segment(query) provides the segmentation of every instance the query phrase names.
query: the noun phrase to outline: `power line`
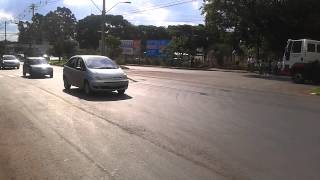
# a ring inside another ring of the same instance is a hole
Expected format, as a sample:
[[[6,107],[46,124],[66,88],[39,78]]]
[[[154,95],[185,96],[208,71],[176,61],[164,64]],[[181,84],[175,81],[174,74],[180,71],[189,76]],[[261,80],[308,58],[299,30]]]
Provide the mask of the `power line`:
[[[95,7],[101,12],[102,12],[102,11],[96,3],[92,0],[90,0]]]
[[[187,1],[180,1],[179,3],[179,1],[175,3],[168,3],[163,5],[151,6],[151,8],[150,9],[136,10],[123,14],[124,15],[134,14],[141,13],[148,11],[159,9],[165,8],[169,7],[176,6],[183,4],[184,4],[188,3],[193,2],[198,0],[189,0]]]
[[[37,3],[33,3],[29,6],[23,10],[23,11],[14,18],[18,20],[18,21],[24,18],[29,17],[29,13],[30,13],[34,14],[36,10],[38,10],[48,5],[52,5],[59,2],[60,1],[62,0],[41,0]]]
[[[182,2],[187,1],[185,0],[174,0],[176,1],[172,1],[158,4],[154,4],[150,6],[145,7],[145,5],[143,9],[140,8],[137,8],[126,13],[128,13],[138,11],[144,10],[144,9],[155,8],[157,7],[169,5]]]

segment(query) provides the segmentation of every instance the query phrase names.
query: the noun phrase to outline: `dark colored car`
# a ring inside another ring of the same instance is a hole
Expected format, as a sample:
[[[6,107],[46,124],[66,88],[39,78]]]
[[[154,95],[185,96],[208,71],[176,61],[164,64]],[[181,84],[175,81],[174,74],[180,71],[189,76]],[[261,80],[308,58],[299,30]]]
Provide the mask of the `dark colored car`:
[[[53,70],[52,66],[50,66],[45,58],[41,57],[29,57],[24,61],[23,68],[23,76],[26,76],[27,72],[31,77],[34,76],[42,76],[49,75],[51,79],[52,77],[53,79]]]

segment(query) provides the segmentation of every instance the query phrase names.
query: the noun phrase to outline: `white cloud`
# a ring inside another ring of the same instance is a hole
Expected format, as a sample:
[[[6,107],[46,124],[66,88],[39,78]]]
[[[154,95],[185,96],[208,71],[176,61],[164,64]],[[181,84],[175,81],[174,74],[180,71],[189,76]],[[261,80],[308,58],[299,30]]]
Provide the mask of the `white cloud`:
[[[200,6],[200,5],[199,1],[196,1],[192,2],[192,5],[195,10],[199,10]]]
[[[93,4],[95,4],[100,8],[98,9],[102,9],[102,0],[76,0],[78,1],[72,0],[64,0],[63,3],[63,4],[67,6],[80,7],[86,8],[87,7],[95,7],[95,5]],[[111,0],[106,0],[106,8],[107,10],[117,3],[123,1]]]
[[[12,23],[9,23],[7,26],[7,40],[10,41],[17,41],[18,37],[18,34],[17,25]],[[4,33],[4,28],[5,27],[1,26],[2,27],[0,31],[1,35],[0,37],[0,41],[3,41],[5,39],[4,35],[5,31]]]
[[[170,12],[168,9],[155,9],[157,10],[146,11],[142,13],[140,13],[124,14],[125,19],[126,19],[133,23],[134,24],[152,24],[158,26],[165,26],[167,25],[166,22]],[[152,7],[155,5],[150,2],[142,4],[136,4],[134,5],[136,10],[144,10],[147,8],[137,8],[140,7]]]
[[[13,20],[14,19],[13,15],[11,13],[1,10],[0,11],[0,19],[1,21],[8,20],[6,21]]]
[[[91,1],[90,3],[90,0],[75,0],[77,1],[73,0],[64,0],[63,3],[64,5],[71,6],[86,6],[90,5]],[[100,4],[100,1],[96,0],[93,0],[95,3]]]
[[[151,9],[155,7],[160,4],[165,4],[170,1],[164,1],[160,3],[160,1],[148,0],[129,0],[132,4],[120,4],[114,7],[108,14],[119,15],[123,15],[125,19],[132,23],[136,25],[149,25],[164,26],[182,24],[186,24],[195,25],[201,23],[198,19],[201,18],[200,12],[199,8],[201,3],[198,1],[193,2],[189,4],[186,4],[174,7],[156,9],[148,11],[144,11],[143,13],[131,13],[135,11]],[[90,0],[76,0],[76,4],[74,0],[64,0],[63,3],[64,5],[70,7],[73,11],[74,9],[76,14],[80,19],[91,13],[99,14],[100,13],[95,6]],[[107,12],[111,7],[119,2],[123,2],[128,0],[107,0],[106,7]],[[91,0],[101,9],[102,9],[102,0]]]

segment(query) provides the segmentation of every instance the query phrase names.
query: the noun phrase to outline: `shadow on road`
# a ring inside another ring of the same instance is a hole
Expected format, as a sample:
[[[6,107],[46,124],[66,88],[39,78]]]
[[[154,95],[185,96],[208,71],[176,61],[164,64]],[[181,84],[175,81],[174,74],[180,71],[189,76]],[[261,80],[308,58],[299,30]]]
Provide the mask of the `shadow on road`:
[[[268,75],[254,74],[247,74],[249,75],[244,75],[244,77],[253,78],[269,80],[272,80],[285,82],[289,82],[293,83],[291,77],[285,76]],[[312,81],[306,81],[302,84],[314,86],[318,86],[318,83],[316,83]]]
[[[88,97],[82,90],[78,88],[73,88],[75,89],[65,90],[64,88],[63,92],[68,94],[79,98],[88,101],[120,101],[125,100],[132,99],[132,97],[126,94],[122,95],[117,94],[119,93],[113,92],[103,92],[105,93],[100,92],[96,92]]]
[[[244,76],[244,77],[253,78],[261,79],[272,80],[281,81],[285,81],[290,82],[291,80],[291,78],[290,77],[282,76],[268,75],[252,74],[247,74],[245,75]]]
[[[20,76],[21,77],[27,79],[52,79],[48,76],[29,76],[31,75],[27,76],[22,76],[24,75]]]
[[[1,68],[1,70],[8,71],[9,71],[12,70],[10,71],[15,70],[19,70],[15,68],[11,68],[7,67],[8,68]]]

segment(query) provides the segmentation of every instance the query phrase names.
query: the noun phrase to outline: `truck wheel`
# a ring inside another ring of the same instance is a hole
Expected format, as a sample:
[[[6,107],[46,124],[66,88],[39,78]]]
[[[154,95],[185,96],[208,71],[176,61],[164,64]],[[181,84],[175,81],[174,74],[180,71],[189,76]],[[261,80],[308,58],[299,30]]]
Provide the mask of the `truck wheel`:
[[[293,76],[293,81],[298,84],[300,84],[304,83],[304,78],[302,73],[300,72],[295,72]]]

